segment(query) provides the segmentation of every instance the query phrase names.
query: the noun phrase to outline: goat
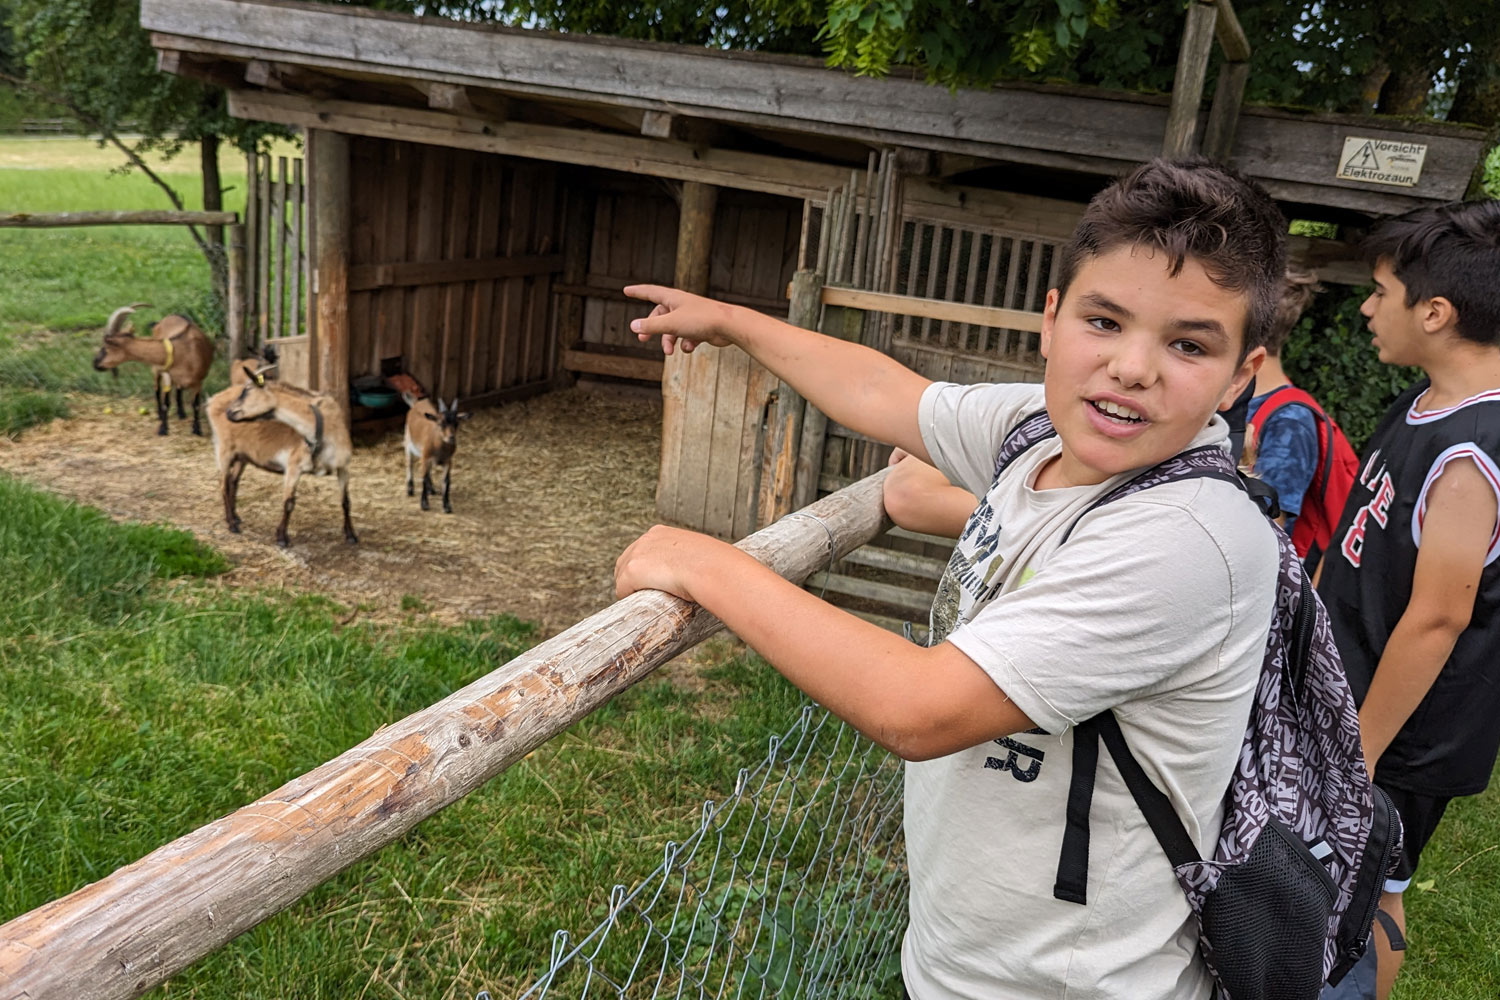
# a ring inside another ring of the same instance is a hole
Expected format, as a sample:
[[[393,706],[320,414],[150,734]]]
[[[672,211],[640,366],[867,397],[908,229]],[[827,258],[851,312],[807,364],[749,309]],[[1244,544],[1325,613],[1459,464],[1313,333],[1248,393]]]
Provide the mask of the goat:
[[[229,387],[209,399],[207,408],[220,475],[226,522],[230,531],[239,534],[242,525],[235,508],[239,480],[246,464],[284,475],[283,514],[275,535],[278,546],[289,547],[288,525],[295,501],[295,489],[302,474],[337,475],[341,487],[344,537],[351,544],[359,543],[351,523],[348,484],[352,444],[347,423],[334,397],[268,381],[267,368],[241,369],[248,377],[243,383]]]
[[[406,490],[408,497],[414,494],[413,464],[419,460],[422,468],[422,490],[420,504],[422,510],[429,510],[429,497],[436,492],[430,475],[432,464],[443,468],[443,509],[445,513],[453,513],[450,498],[452,457],[456,447],[456,435],[460,421],[468,420],[471,414],[459,412],[457,398],[447,405],[440,398],[435,406],[430,398],[417,398],[414,393],[406,392],[402,395],[409,408],[406,416],[404,442],[406,457]]]
[[[193,434],[201,437],[200,406],[202,385],[212,363],[214,352],[213,344],[198,326],[184,316],[170,313],[152,326],[150,337],[140,338],[124,327],[126,317],[147,303],[139,303],[115,310],[108,321],[101,346],[93,361],[94,370],[116,370],[120,364],[135,361],[151,366],[159,421],[158,436],[167,436],[172,387],[176,386],[176,401],[179,420],[185,418],[183,392],[190,389],[193,394]]]

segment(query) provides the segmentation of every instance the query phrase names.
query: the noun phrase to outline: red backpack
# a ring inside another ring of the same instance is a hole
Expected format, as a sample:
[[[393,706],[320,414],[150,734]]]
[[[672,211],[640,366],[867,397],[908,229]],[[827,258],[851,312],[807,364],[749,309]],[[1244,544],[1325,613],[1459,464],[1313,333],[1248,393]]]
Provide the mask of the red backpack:
[[[1290,538],[1310,572],[1315,570],[1332,537],[1333,532],[1358,473],[1358,457],[1344,434],[1310,394],[1290,384],[1272,391],[1248,423],[1254,432],[1257,448],[1264,423],[1280,408],[1287,405],[1302,405],[1313,415],[1318,428],[1319,447],[1318,466],[1306,492]]]

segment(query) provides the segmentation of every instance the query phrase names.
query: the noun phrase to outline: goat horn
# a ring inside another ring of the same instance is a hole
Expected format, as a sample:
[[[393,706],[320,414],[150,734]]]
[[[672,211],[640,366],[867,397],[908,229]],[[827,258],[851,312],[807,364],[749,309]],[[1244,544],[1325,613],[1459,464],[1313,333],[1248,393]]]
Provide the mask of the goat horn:
[[[119,308],[112,313],[108,322],[105,333],[106,338],[115,336],[119,334],[126,316],[134,312],[137,307],[133,305]]]

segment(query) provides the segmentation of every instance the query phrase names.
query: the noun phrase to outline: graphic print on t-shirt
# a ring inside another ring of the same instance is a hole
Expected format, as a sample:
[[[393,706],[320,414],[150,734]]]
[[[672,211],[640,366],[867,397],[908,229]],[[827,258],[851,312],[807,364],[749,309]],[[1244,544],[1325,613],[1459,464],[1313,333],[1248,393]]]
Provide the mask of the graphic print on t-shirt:
[[[985,495],[978,503],[955,547],[936,591],[930,615],[930,645],[936,645],[945,640],[961,621],[960,608],[976,608],[989,599],[1000,585],[999,572],[1005,561],[999,550],[1001,527],[989,497]]]

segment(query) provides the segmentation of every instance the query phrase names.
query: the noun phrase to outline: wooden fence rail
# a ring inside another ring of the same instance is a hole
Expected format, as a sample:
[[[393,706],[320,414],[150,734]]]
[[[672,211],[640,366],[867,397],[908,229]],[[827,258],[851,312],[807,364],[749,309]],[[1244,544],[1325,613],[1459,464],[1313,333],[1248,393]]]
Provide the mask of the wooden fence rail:
[[[0,213],[0,227],[39,228],[81,226],[142,224],[233,225],[239,220],[235,212],[176,211],[166,210],[144,210],[140,211],[90,211],[51,213]]]
[[[715,633],[722,625],[700,608],[658,592],[641,592],[616,603],[446,698],[380,731],[348,752],[244,807],[95,882],[0,926],[0,1000],[115,1000],[136,997],[297,900],[345,868],[394,841],[425,818],[469,793],[675,655]],[[881,499],[883,471],[745,538],[738,545],[786,578],[799,581],[876,536],[886,525]]]

